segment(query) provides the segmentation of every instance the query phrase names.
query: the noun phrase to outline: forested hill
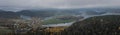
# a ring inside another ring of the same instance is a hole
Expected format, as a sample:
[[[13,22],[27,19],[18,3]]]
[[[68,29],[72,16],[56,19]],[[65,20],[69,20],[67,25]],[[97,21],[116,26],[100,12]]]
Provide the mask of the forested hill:
[[[21,15],[32,17],[37,17],[44,18],[53,16],[64,15],[72,15],[76,14],[76,12],[68,10],[22,10],[17,12],[9,11],[0,10],[0,14],[1,12],[0,17],[3,18],[9,18],[13,17],[11,18],[15,17],[19,17]]]
[[[84,13],[87,13],[87,15],[93,15],[104,14],[104,12],[99,13],[95,11],[91,10],[92,11],[86,10],[85,12],[84,11],[83,12],[81,10],[80,9],[74,10],[75,9],[65,10],[58,10],[54,9],[56,10],[23,10],[15,12],[11,11],[0,10],[0,14],[1,12],[0,17],[1,18],[14,18],[15,16],[15,18],[20,16],[21,15],[32,17],[38,17],[42,18],[54,16],[65,15],[81,15],[83,13],[84,12]]]
[[[74,34],[81,35],[120,35],[120,15],[105,15],[103,16],[96,16],[88,18],[82,21],[79,21],[75,23],[71,26],[65,30],[63,34],[70,35],[76,35]]]
[[[6,17],[5,18],[8,17],[8,19],[11,15],[11,17],[19,17],[21,15],[32,17],[37,17],[44,18],[53,16],[66,15],[85,15],[83,16],[90,15],[99,15],[104,14],[109,12],[110,13],[120,13],[120,8],[80,8],[76,9],[39,9],[33,10],[35,9],[31,10],[25,10],[15,11],[17,12],[10,11],[0,10],[0,13],[3,13],[1,14],[0,15],[0,17],[4,17],[2,18]],[[12,15],[13,15],[14,16],[12,16]],[[6,15],[7,15],[7,16],[6,16]]]

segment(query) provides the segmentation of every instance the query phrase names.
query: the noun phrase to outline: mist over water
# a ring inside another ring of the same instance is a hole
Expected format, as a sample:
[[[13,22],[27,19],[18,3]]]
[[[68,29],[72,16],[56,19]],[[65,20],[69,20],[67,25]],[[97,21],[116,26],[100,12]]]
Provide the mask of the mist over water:
[[[69,26],[73,24],[75,22],[84,20],[91,17],[98,16],[111,15],[120,15],[120,13],[116,13],[106,12],[102,14],[97,14],[89,15],[85,12],[84,11],[79,13],[81,13],[81,15],[74,15],[76,16],[80,16],[84,17],[84,18],[71,22],[67,23],[63,23],[55,24],[50,24],[47,26]],[[52,18],[54,17],[48,17],[44,20],[47,20]],[[97,13],[101,13],[102,12],[97,11]],[[45,24],[44,26],[46,26]]]

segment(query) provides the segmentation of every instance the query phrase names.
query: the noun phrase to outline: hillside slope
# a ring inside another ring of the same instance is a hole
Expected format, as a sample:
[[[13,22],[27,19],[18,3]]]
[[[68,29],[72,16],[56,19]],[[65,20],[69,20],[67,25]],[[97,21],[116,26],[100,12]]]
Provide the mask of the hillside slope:
[[[64,31],[62,34],[65,35],[120,35],[120,15],[106,15],[104,16],[97,16],[88,18],[82,21],[79,21],[75,23]]]

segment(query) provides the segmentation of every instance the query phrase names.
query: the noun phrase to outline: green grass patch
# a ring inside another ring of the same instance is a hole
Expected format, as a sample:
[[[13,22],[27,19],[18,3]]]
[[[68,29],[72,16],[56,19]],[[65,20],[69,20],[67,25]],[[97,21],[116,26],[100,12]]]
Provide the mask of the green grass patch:
[[[65,23],[74,21],[74,19],[65,20],[55,19],[51,19],[43,21],[43,24],[54,24]]]

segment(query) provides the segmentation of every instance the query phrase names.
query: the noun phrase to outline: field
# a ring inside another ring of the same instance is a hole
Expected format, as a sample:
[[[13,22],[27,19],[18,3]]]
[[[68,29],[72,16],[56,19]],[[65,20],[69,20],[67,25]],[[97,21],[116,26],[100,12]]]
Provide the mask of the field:
[[[57,24],[62,23],[66,23],[74,21],[74,19],[66,20],[54,19],[51,19],[43,21],[43,24]]]

